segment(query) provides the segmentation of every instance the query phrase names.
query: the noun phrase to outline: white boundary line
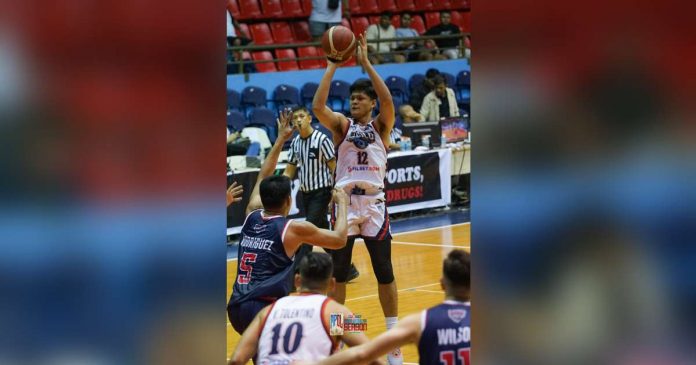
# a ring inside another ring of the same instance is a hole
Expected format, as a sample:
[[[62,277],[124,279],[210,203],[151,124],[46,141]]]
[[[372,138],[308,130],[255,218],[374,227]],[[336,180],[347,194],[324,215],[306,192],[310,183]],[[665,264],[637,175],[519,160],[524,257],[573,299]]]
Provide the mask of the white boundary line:
[[[402,292],[421,288],[441,284],[438,282],[436,283],[428,284],[419,286],[401,289],[398,290],[398,292]],[[372,294],[370,295],[346,299],[346,302],[352,301],[369,298],[376,297],[379,295],[377,294]]]
[[[399,241],[392,241],[392,244],[396,244],[418,246],[434,247],[457,248],[470,248],[470,246],[447,245],[443,244],[437,244],[415,243]],[[462,222],[464,223],[459,223],[448,225],[443,226],[439,226],[428,228],[402,232],[393,234],[392,236],[396,236],[404,234],[420,232],[436,229],[456,226],[461,225],[470,225],[470,222]],[[233,261],[237,261],[237,258],[228,258],[227,262]],[[362,241],[362,239],[357,239],[356,242]]]
[[[421,289],[416,289],[413,291],[420,292],[435,293],[440,294],[444,294],[444,291],[440,290],[440,291],[427,290]]]

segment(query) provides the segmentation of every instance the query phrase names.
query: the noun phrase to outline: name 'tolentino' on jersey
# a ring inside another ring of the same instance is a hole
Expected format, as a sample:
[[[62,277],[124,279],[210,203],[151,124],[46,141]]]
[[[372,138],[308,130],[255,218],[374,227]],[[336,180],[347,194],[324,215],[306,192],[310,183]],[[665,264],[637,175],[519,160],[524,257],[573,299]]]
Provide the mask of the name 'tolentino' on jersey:
[[[383,142],[374,125],[374,119],[363,126],[348,117],[349,124],[348,130],[343,140],[337,145],[336,186],[342,188],[348,193],[355,187],[365,190],[365,194],[372,195],[383,190],[387,166],[387,152]]]
[[[441,304],[423,311],[421,318],[421,336],[418,344],[419,360],[419,365],[470,365],[470,357],[471,338],[470,325],[471,317],[470,304],[451,300],[447,300]]]
[[[293,258],[287,256],[282,242],[287,228],[291,221],[282,216],[264,216],[261,209],[250,213],[243,224],[239,246],[237,265],[237,273],[230,304],[239,304],[249,300],[259,299],[270,300],[289,295],[290,290],[290,278],[293,272]]]

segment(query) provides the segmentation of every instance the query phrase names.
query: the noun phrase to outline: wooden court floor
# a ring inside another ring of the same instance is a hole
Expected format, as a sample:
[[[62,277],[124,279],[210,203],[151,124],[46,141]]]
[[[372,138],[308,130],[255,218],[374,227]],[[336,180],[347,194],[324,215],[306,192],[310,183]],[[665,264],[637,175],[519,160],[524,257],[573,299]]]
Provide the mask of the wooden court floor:
[[[399,295],[399,319],[439,303],[445,298],[439,283],[444,258],[454,247],[470,251],[470,226],[468,222],[454,225],[394,234],[392,242],[392,259]],[[360,314],[367,319],[368,327],[366,334],[369,338],[373,338],[386,330],[383,316],[377,294],[377,283],[372,270],[368,253],[363,242],[357,239],[354,247],[353,260],[361,275],[347,286],[347,295],[346,306],[356,314]],[[230,297],[236,273],[236,260],[228,260],[227,265],[227,297]],[[227,354],[231,355],[240,337],[227,321]],[[417,346],[410,345],[402,349],[405,364],[418,364]]]

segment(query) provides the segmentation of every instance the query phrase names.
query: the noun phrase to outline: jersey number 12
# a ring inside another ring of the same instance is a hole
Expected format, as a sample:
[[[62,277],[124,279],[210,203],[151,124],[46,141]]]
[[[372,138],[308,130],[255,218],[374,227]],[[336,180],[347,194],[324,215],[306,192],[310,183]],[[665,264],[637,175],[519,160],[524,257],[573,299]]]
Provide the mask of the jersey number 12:
[[[363,165],[367,165],[368,163],[368,155],[366,151],[357,151],[357,158],[358,162],[356,163]]]

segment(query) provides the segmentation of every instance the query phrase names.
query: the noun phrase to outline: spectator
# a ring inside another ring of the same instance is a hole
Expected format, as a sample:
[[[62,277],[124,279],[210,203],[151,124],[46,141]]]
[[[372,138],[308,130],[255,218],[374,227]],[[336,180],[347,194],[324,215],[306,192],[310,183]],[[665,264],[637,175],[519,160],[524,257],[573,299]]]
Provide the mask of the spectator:
[[[326,30],[333,26],[341,24],[342,16],[349,17],[350,15],[349,8],[347,0],[312,0],[312,10],[309,19],[309,24],[310,32],[315,42],[320,41],[322,36]]]
[[[442,118],[459,116],[459,111],[454,91],[446,86],[445,79],[440,75],[438,75],[433,78],[434,90],[427,94],[424,98],[420,113],[426,121],[437,121]]]
[[[428,40],[427,43],[430,47],[438,49],[440,53],[450,59],[454,59],[459,58],[460,37],[455,37],[451,38],[445,38],[433,40]],[[434,26],[426,31],[425,35],[434,36],[441,36],[459,34],[461,33],[459,27],[451,23],[451,12],[446,10],[440,12],[440,24]]]
[[[409,40],[407,41],[402,41],[397,43],[397,50],[405,50],[408,62],[432,60],[433,56],[432,52],[425,49],[424,45],[424,41],[414,40]],[[413,28],[410,27],[412,19],[411,13],[402,13],[400,20],[400,27],[396,29],[396,38],[411,38],[420,36],[418,32]]]
[[[380,39],[391,39],[396,38],[396,31],[394,27],[391,23],[391,15],[388,11],[381,14],[378,24],[371,24],[366,31],[366,38],[368,41],[368,51],[372,56],[371,63],[376,64],[389,63],[391,62],[402,63],[406,61],[406,57],[401,54],[390,54],[390,52],[394,51],[398,48],[396,42],[381,42]]]
[[[254,43],[253,42],[246,33],[241,30],[236,20],[230,14],[229,10],[226,11],[227,17],[227,47],[236,47],[249,45]],[[239,72],[239,62],[244,60],[242,51],[238,50],[228,54],[227,74],[234,74]],[[253,73],[257,71],[255,65],[250,62],[246,62],[243,67],[243,73]]]
[[[403,104],[399,109],[399,113],[401,118],[404,123],[411,123],[425,121],[422,115],[416,112],[412,106],[408,104]]]
[[[400,144],[402,133],[400,129],[395,126],[390,133],[390,138],[388,147],[390,151],[393,150],[400,150],[401,148]]]
[[[237,131],[232,133],[228,127],[227,129],[227,156],[245,155],[250,144],[249,138],[243,137],[241,136],[241,132]]]
[[[426,71],[425,77],[426,76],[421,85],[418,86],[411,91],[409,103],[416,110],[420,110],[423,102],[424,97],[433,90],[434,86],[432,80],[434,76],[439,75],[439,70],[431,68]]]

